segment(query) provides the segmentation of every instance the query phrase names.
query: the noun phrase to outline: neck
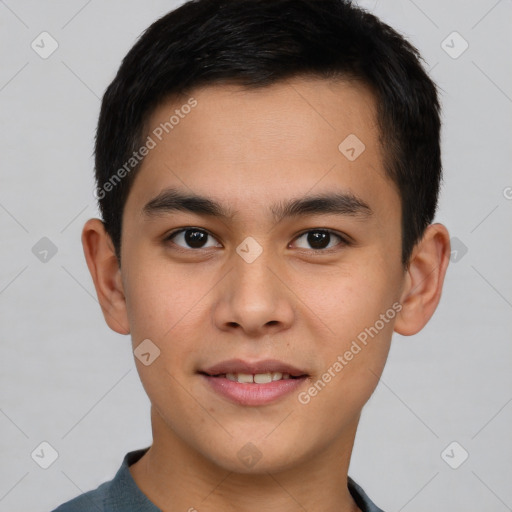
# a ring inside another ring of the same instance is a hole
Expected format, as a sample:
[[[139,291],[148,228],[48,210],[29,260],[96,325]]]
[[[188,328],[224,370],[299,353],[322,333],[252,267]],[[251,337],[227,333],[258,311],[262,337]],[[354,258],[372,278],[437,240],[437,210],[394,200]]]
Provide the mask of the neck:
[[[336,446],[326,446],[322,452],[309,459],[296,464],[292,468],[276,472],[248,473],[237,473],[224,469],[193,449],[174,434],[164,422],[160,415],[151,409],[154,443],[144,456],[129,468],[131,474],[139,488],[156,506],[166,512],[203,512],[230,511],[259,512],[263,510],[285,512],[330,512],[360,512],[347,487],[347,474],[358,421],[351,426],[350,430]]]

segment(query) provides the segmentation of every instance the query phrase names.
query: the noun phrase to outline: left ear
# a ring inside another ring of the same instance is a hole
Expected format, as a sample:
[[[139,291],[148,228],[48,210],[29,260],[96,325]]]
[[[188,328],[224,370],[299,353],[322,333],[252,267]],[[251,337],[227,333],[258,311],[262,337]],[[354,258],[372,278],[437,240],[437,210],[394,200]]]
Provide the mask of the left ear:
[[[448,231],[444,225],[438,223],[428,226],[422,238],[416,245],[411,256],[409,268],[406,273],[405,284],[400,300],[402,308],[397,317],[394,328],[397,333],[406,336],[415,334],[423,328],[432,316],[440,300],[444,280],[450,257],[450,239]]]

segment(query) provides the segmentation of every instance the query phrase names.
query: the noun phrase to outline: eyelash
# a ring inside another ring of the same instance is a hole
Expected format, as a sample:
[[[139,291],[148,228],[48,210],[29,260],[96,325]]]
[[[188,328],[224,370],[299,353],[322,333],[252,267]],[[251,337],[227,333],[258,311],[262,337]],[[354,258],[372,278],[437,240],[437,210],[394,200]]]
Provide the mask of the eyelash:
[[[351,243],[348,239],[337,232],[327,228],[315,228],[313,229],[309,229],[297,235],[294,239],[294,241],[309,233],[319,232],[328,234],[336,237],[341,241],[336,246],[324,249],[305,249],[301,248],[298,250],[304,250],[311,253],[330,253],[336,250],[338,250],[339,246],[343,247],[351,245]],[[172,239],[179,234],[189,231],[194,231],[203,233],[216,240],[216,238],[209,232],[201,228],[189,227],[178,229],[170,233],[164,238],[164,242],[172,242],[180,250],[188,252],[191,251],[198,252],[202,250],[206,250],[209,248],[200,248],[196,249],[192,248],[185,248],[174,243]]]

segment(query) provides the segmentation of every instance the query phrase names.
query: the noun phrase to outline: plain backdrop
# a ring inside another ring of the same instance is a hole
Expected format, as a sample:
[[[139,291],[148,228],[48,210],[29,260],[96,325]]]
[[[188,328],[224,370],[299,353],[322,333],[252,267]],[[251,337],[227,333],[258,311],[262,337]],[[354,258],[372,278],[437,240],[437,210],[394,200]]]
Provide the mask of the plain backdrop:
[[[114,76],[124,55],[147,26],[179,3],[160,0],[37,0],[0,0],[0,106],[1,110],[0,167],[0,315],[0,512],[43,512],[113,477],[126,452],[151,445],[149,403],[137,376],[129,338],[110,331],[104,322],[82,252],[80,234],[84,221],[98,215],[93,194],[93,140],[102,94]],[[508,0],[455,1],[433,0],[368,0],[361,3],[409,38],[418,47],[441,91],[443,107],[443,143],[444,181],[437,220],[449,228],[454,249],[440,305],[428,326],[414,337],[395,336],[382,380],[363,411],[349,473],[385,512],[472,511],[500,512],[512,509],[512,339],[512,231],[512,65],[512,2]],[[47,469],[41,468],[34,454],[42,449],[59,455]],[[58,43],[57,49],[45,59],[31,45],[45,37],[45,52]]]

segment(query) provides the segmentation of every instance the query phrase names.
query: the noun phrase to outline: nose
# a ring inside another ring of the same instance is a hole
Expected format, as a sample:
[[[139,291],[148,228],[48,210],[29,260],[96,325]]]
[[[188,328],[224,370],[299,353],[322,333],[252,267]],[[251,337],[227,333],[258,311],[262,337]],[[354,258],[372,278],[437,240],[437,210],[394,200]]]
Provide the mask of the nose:
[[[233,257],[233,268],[222,282],[217,291],[218,295],[214,313],[214,321],[218,328],[224,331],[239,331],[250,337],[258,337],[279,332],[287,329],[292,325],[295,313],[293,305],[293,294],[286,285],[278,262],[272,259],[269,254],[264,251],[256,260],[249,263],[236,254]]]

